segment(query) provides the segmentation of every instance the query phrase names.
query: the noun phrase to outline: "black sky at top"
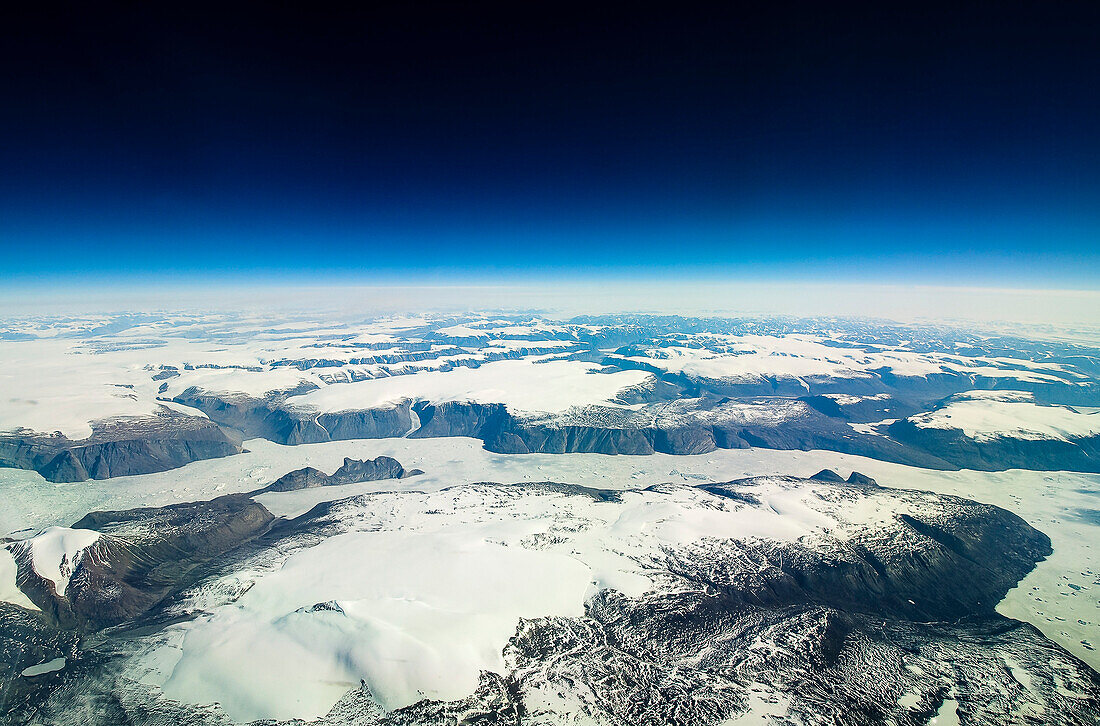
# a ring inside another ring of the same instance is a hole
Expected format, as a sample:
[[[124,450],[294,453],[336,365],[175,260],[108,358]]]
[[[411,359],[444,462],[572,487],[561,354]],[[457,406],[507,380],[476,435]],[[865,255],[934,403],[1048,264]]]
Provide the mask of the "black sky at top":
[[[252,210],[318,200],[335,209],[371,204],[400,206],[484,204],[501,208],[547,208],[597,216],[602,208],[641,208],[652,204],[698,208],[782,203],[788,197],[834,203],[836,196],[921,196],[950,201],[964,191],[1013,203],[1015,193],[1043,193],[1082,204],[1095,197],[1100,150],[1100,3],[1010,3],[943,5],[878,3],[862,5],[761,3],[718,10],[671,4],[656,12],[623,5],[583,8],[545,2],[495,7],[460,4],[398,4],[387,10],[295,3],[212,6],[149,3],[57,6],[7,16],[1,53],[5,92],[0,114],[0,190],[11,204],[48,206],[60,199],[114,204],[176,204]]]

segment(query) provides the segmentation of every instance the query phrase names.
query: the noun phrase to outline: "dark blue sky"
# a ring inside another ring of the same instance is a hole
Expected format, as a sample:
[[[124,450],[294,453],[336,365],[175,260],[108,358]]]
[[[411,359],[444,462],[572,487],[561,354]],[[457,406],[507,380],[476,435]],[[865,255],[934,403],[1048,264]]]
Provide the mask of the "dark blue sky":
[[[18,281],[151,277],[454,282],[565,277],[778,278],[1100,288],[1100,6],[1094,3],[873,4],[863,7],[769,3],[766,10],[691,11],[674,5],[656,16],[625,7],[569,12],[560,4],[539,3],[509,10],[441,4],[391,11],[247,6],[53,10],[10,19],[0,49],[4,94],[0,109],[0,236],[6,277]]]

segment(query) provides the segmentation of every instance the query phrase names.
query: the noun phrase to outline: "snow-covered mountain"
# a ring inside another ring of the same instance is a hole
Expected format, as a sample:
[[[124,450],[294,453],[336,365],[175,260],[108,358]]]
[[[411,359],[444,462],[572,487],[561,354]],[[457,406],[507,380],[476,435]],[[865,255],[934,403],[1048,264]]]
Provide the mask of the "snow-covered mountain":
[[[1100,583],[1100,504],[1100,352],[1084,343],[1021,338],[955,328],[843,320],[755,320],[628,316],[560,320],[528,315],[423,315],[357,320],[208,313],[7,320],[0,327],[0,476],[0,632],[0,709],[12,724],[398,724],[429,723],[590,724],[1095,723],[1100,707],[1095,596]]]
[[[5,610],[9,624],[35,625],[40,650],[56,649],[83,665],[64,669],[63,687],[26,683],[14,689],[15,717],[28,712],[53,723],[184,721],[214,723],[318,718],[327,723],[449,723],[475,712],[486,722],[711,723],[774,712],[795,723],[910,721],[952,711],[971,723],[1005,723],[1023,714],[1057,714],[1063,723],[1088,723],[1100,703],[1100,676],[1029,627],[995,614],[993,607],[1050,548],[1048,538],[1004,510],[953,497],[883,488],[859,473],[844,480],[828,469],[811,478],[765,477],[711,484],[668,484],[620,491],[555,483],[461,485],[426,493],[406,489],[333,500],[324,487],[237,495],[185,505],[92,514],[74,525],[9,546],[36,612]],[[70,630],[101,633],[78,649],[61,638]],[[57,587],[56,560],[72,568],[65,587]]]

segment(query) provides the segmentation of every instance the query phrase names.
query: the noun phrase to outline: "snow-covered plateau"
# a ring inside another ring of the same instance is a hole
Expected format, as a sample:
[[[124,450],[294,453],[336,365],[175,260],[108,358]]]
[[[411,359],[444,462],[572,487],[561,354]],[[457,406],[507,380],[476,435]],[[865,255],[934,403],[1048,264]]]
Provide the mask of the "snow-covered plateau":
[[[412,315],[365,319],[188,313],[0,320],[0,661],[0,713],[11,724],[369,724],[1096,723],[1100,710],[1100,352],[1086,342],[1041,340],[953,327],[850,320],[709,319],[631,315],[556,320],[527,314]]]

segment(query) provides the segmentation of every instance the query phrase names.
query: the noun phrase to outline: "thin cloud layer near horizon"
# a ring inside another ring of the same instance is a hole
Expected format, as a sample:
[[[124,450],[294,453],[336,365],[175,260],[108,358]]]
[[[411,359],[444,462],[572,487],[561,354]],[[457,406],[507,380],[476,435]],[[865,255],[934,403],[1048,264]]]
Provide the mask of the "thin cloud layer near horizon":
[[[710,317],[829,316],[929,323],[989,324],[1034,335],[1071,334],[1082,340],[1100,340],[1100,292],[1085,290],[1056,290],[837,283],[654,281],[561,281],[530,284],[430,285],[311,285],[264,282],[230,284],[157,280],[153,278],[137,284],[15,285],[0,291],[0,310],[11,316],[59,315],[128,312],[142,313],[186,310],[232,312],[278,311],[303,316],[323,314],[346,320],[375,315],[401,315],[412,311],[452,313],[495,310],[508,313],[527,312],[564,319],[575,316],[632,313]]]

